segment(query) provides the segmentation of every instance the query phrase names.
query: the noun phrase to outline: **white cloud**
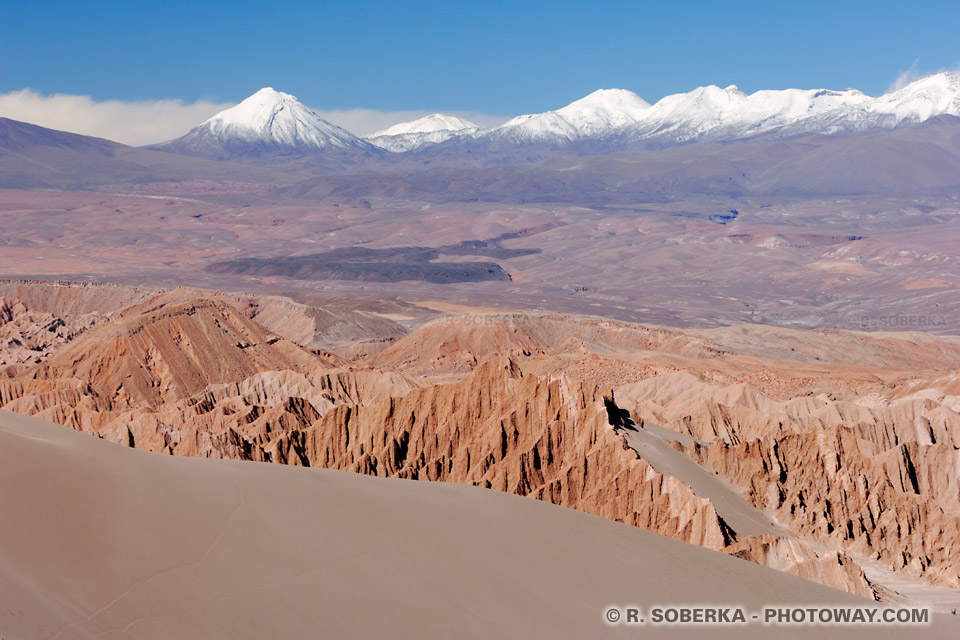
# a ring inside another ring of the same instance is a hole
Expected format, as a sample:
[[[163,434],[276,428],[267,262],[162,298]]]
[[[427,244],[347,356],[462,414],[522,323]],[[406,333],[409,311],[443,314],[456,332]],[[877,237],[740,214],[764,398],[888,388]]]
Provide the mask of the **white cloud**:
[[[0,94],[0,116],[59,130],[100,137],[132,145],[143,145],[165,141],[182,135],[191,128],[219,111],[232,105],[201,101],[188,104],[178,100],[122,101],[115,100],[97,101],[88,96],[62,94],[44,95],[29,89]]]
[[[913,64],[905,71],[900,72],[892,83],[888,87],[886,93],[890,93],[901,89],[923,76],[917,70],[919,59],[913,61]]]
[[[63,94],[45,95],[29,89],[0,94],[0,116],[59,130],[100,137],[131,145],[145,145],[166,141],[183,135],[193,127],[232,104],[203,101],[188,103],[178,100],[119,101],[113,100],[97,101],[88,96]],[[434,112],[430,111],[381,111],[370,109],[356,108],[348,110],[316,110],[321,117],[358,135],[366,135],[404,121],[420,118]],[[451,115],[467,118],[484,127],[502,123],[506,118],[464,112],[447,112]]]

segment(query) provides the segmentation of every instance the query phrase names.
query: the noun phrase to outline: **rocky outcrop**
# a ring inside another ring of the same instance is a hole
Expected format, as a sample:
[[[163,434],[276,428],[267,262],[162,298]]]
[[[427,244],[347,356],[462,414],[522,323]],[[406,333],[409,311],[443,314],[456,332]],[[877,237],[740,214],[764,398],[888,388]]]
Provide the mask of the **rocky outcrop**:
[[[335,347],[348,348],[358,341],[394,341],[410,332],[406,326],[391,318],[389,313],[375,313],[377,309],[411,313],[410,319],[435,315],[432,311],[397,302],[360,301],[354,297],[343,296],[303,295],[318,299],[306,305],[281,296],[248,294],[226,294],[218,291],[182,286],[169,289],[75,282],[20,281],[0,280],[0,296],[18,299],[31,311],[72,319],[90,314],[108,318],[133,317],[199,299],[216,301],[233,307],[271,332],[303,347],[329,350]]]
[[[787,530],[823,546],[874,559],[891,570],[903,571],[954,587],[960,585],[960,565],[955,558],[960,547],[960,482],[957,471],[957,449],[960,445],[960,417],[952,407],[952,396],[911,383],[909,394],[899,386],[864,396],[823,392],[780,401],[745,384],[719,385],[682,372],[629,385],[617,390],[618,400],[636,414],[698,440],[684,449],[691,457],[741,488],[756,507],[774,515]]]
[[[63,317],[52,313],[32,311],[20,299],[0,297],[0,369],[7,368],[12,372],[21,369],[15,365],[34,364],[42,362],[63,345],[71,341],[89,328],[107,321],[108,317],[93,313]]]
[[[76,378],[84,381],[91,389],[91,393],[114,407],[154,407],[191,396],[211,385],[241,380],[264,371],[290,370],[308,373],[324,364],[319,358],[300,347],[268,332],[229,305],[207,300],[195,300],[131,318],[125,318],[88,332],[84,339],[65,348],[31,373],[34,380],[58,380]]]
[[[14,299],[0,301],[0,355],[49,339],[40,361],[18,361],[0,376],[0,407],[37,416],[137,448],[176,455],[242,459],[334,468],[381,476],[473,484],[555,503],[716,549],[862,595],[879,592],[861,573],[854,559],[868,558],[892,570],[959,586],[960,488],[956,451],[960,444],[960,384],[956,372],[886,370],[757,359],[754,330],[706,333],[733,342],[745,355],[731,354],[718,342],[677,332],[599,320],[536,314],[479,314],[465,324],[443,317],[357,363],[296,343],[317,336],[323,323],[307,307],[277,298],[218,295],[196,298],[196,290],[114,291],[74,285],[46,285],[37,291],[17,283],[41,311]],[[703,475],[722,478],[738,489],[778,536],[750,531],[714,496],[722,517],[698,484]],[[689,476],[624,441],[626,418],[650,427],[663,446],[701,476]],[[916,354],[897,355],[902,338],[866,339],[872,357],[907,365],[934,348],[922,340]],[[797,348],[816,355],[848,338],[839,333],[781,337]],[[352,315],[331,315],[348,334],[367,325],[350,326]],[[950,362],[952,345],[948,340],[938,358]],[[73,309],[81,315],[68,314],[61,326],[55,311]],[[99,315],[89,310],[101,302],[111,310]]]
[[[75,317],[90,314],[109,316],[117,316],[126,308],[144,301],[159,294],[161,289],[133,287],[108,284],[72,282],[24,281],[0,280],[0,296],[20,299],[27,308],[37,312],[53,314],[62,317]]]
[[[729,543],[730,533],[709,502],[697,497],[678,479],[659,473],[634,453],[612,429],[602,393],[597,387],[560,378],[546,379],[524,374],[511,359],[497,358],[482,365],[460,383],[416,389],[402,396],[362,406],[338,405],[306,429],[285,434],[264,451],[251,453],[254,459],[348,470],[378,476],[466,483],[528,496],[637,526],[717,550]]]
[[[498,356],[525,358],[530,356],[570,354],[635,352],[654,349],[664,353],[716,353],[717,346],[699,338],[691,338],[674,331],[592,318],[530,313],[478,313],[464,316],[445,316],[428,322],[417,330],[371,357],[367,363],[374,367],[428,375],[440,373],[467,373],[481,363]]]
[[[37,416],[138,448],[189,456],[244,457],[230,443],[242,438],[271,440],[279,430],[300,429],[337,404],[364,402],[404,392],[415,385],[399,374],[352,369],[335,356],[305,349],[274,335],[227,303],[200,299],[117,320],[87,332],[81,339],[63,348],[46,361],[0,383],[0,407]]]
[[[843,378],[876,382],[878,371],[926,370],[960,366],[960,339],[945,336],[935,337],[919,333],[861,333],[835,330],[805,331],[760,325],[745,325],[708,330],[669,329],[589,317],[539,313],[479,311],[471,314],[447,315],[433,320],[368,359],[370,366],[423,374],[464,373],[490,358],[500,355],[521,358],[547,356],[555,370],[578,364],[581,359],[604,357],[604,365],[583,373],[584,378],[607,377],[607,368],[629,364],[634,371],[624,371],[609,383],[618,385],[672,371],[688,370],[729,381],[742,381],[783,398],[798,388],[834,385],[849,382]]]
[[[612,428],[603,392],[593,384],[524,374],[514,361],[503,357],[490,361],[456,384],[418,387],[398,373],[346,368],[340,359],[304,349],[272,334],[231,305],[214,300],[194,300],[119,319],[95,329],[33,369],[0,384],[0,406],[44,418],[130,446],[169,454],[255,460],[344,469],[372,475],[466,483],[533,497],[644,528],[715,549],[722,549],[734,536],[708,501],[698,497],[680,480],[660,473],[630,450]]]
[[[820,431],[752,441],[734,445],[720,444],[710,447],[694,444],[688,451],[700,462],[741,487],[756,506],[771,512],[790,530],[827,545],[872,558],[894,570],[904,570],[954,588],[960,587],[960,562],[955,551],[960,548],[960,519],[957,515],[955,481],[938,479],[955,475],[957,457],[952,445],[920,445],[908,442],[885,450],[858,436],[852,428],[835,427]]]

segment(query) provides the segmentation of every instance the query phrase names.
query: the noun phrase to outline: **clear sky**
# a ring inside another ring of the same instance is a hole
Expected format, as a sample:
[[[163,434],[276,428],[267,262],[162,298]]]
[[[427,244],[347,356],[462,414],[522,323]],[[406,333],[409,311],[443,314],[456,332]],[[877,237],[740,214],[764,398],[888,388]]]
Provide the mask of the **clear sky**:
[[[42,94],[90,95],[96,100],[148,100],[172,98],[184,101],[237,102],[264,85],[292,93],[316,109],[430,110],[463,111],[507,116],[557,108],[598,88],[627,88],[651,101],[704,84],[735,84],[748,93],[761,88],[857,88],[872,95],[882,94],[901,73],[912,69],[919,74],[960,67],[960,2],[693,2],[513,1],[376,2],[363,0],[264,3],[187,1],[59,2],[4,0],[0,25],[0,94],[30,88]]]

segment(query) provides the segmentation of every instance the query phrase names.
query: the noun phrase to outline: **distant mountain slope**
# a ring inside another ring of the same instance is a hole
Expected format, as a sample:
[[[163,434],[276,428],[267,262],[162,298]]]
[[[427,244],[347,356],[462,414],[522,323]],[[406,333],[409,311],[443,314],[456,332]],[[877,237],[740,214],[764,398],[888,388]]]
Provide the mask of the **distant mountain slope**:
[[[452,166],[399,170],[377,174],[360,174],[312,178],[283,189],[282,194],[292,198],[305,199],[331,195],[355,197],[375,196],[417,198],[438,202],[478,200],[496,202],[624,203],[705,194],[740,196],[766,194],[809,196],[912,193],[923,190],[960,186],[960,117],[939,116],[921,124],[892,130],[881,129],[835,136],[811,135],[787,139],[750,139],[721,144],[688,145],[657,150],[592,155],[582,151],[581,142],[570,145],[568,152],[541,163],[528,162],[526,166],[456,168]]]
[[[109,156],[114,155],[118,149],[125,145],[104,139],[50,129],[12,119],[0,117],[0,146],[6,153],[28,152],[37,147],[42,147]]]
[[[751,190],[758,193],[793,195],[829,195],[900,194],[947,187],[960,188],[960,117],[941,115],[919,124],[891,130],[873,129],[862,133],[825,139],[823,143],[772,166],[751,179]]]
[[[429,145],[439,143],[454,137],[469,135],[479,130],[477,125],[465,119],[437,113],[429,115],[414,121],[400,123],[367,136],[366,140],[377,146],[392,152],[402,152],[419,149]]]
[[[519,116],[495,128],[465,135],[457,135],[435,147],[436,155],[446,158],[487,153],[511,162],[530,154],[540,159],[560,153],[586,153],[594,155],[618,151],[668,147],[701,142],[730,141],[759,136],[790,137],[809,134],[834,134],[858,132],[876,128],[888,129],[922,122],[941,115],[960,116],[960,72],[942,72],[918,80],[897,91],[877,97],[871,97],[854,89],[838,91],[819,89],[760,90],[748,95],[735,86],[723,88],[711,85],[697,88],[689,92],[666,96],[651,106],[634,93],[620,89],[600,90],[555,111]]]
[[[59,131],[0,117],[0,187],[15,188],[77,188],[105,184],[198,179],[290,182],[291,178],[275,171],[266,171],[232,163],[219,163],[152,150],[130,147],[104,139]]]
[[[618,89],[597,91],[560,109],[539,114],[521,115],[495,128],[480,134],[479,139],[486,141],[518,143],[546,142],[560,144],[587,137],[603,137],[618,129],[640,122],[650,108],[649,104],[632,92]]]
[[[153,148],[177,153],[218,160],[262,161],[328,152],[341,155],[353,152],[376,152],[378,148],[345,130],[326,121],[291,95],[265,87],[233,107],[219,113],[202,123],[180,138],[157,145]]]

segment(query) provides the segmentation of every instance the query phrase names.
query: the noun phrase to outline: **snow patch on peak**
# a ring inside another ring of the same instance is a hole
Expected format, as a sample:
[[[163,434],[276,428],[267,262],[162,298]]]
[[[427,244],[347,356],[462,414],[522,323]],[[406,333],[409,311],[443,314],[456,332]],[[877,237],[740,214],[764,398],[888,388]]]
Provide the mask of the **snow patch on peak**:
[[[383,149],[396,153],[415,150],[431,145],[440,143],[455,137],[470,137],[480,129],[477,125],[465,119],[437,113],[413,121],[400,123],[386,129],[374,133],[366,137],[367,141]]]
[[[896,91],[877,97],[871,106],[872,113],[884,116],[893,121],[893,126],[903,123],[913,123],[922,121],[938,115],[949,115],[960,116],[960,72],[941,72],[917,80]]]
[[[539,114],[532,114],[519,116],[483,134],[493,139],[522,142],[548,141],[562,144],[586,137],[608,134],[617,129],[637,123],[650,108],[649,104],[633,92],[619,89],[600,89],[560,109]]]
[[[386,129],[371,134],[368,138],[421,133],[430,133],[440,131],[456,131],[475,130],[479,129],[478,125],[466,119],[435,113],[413,121],[398,123]]]
[[[796,89],[776,90],[763,90],[747,95],[733,84],[724,89],[710,85],[689,92],[667,96],[656,103],[641,122],[629,132],[628,139],[637,140],[654,138],[669,143],[683,143],[703,139],[734,139],[812,122],[820,116],[846,110],[868,101],[869,97],[857,91],[833,91],[821,89],[805,90]]]
[[[651,106],[639,96],[631,91],[620,89],[599,89],[557,111],[560,112],[582,108],[589,108],[613,111],[642,112]]]

